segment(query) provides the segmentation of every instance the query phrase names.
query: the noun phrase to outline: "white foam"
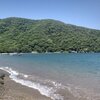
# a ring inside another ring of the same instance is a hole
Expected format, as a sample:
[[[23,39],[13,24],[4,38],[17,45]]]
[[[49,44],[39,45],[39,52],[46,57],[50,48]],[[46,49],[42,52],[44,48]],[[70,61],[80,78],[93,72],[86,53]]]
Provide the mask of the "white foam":
[[[28,78],[28,75],[24,75],[25,78]]]
[[[10,74],[10,78],[17,83],[21,83],[20,84],[34,89],[38,90],[41,94],[51,98],[51,99],[56,100],[63,100],[63,96],[61,96],[61,95],[56,93],[56,90],[52,87],[51,87],[44,85],[39,84],[41,83],[34,82],[30,82],[32,81],[22,79],[17,76],[19,75],[23,75],[25,79],[26,77],[27,79],[28,75],[23,74],[13,70],[11,68],[7,67],[1,67],[0,69],[5,71],[9,73]],[[53,82],[53,84],[57,87],[58,86],[57,83]],[[60,83],[59,87],[61,85]]]
[[[17,71],[10,69],[12,68],[6,67],[0,67],[0,69],[5,71],[9,73],[10,75],[9,77],[14,81],[17,83],[20,83],[22,85],[38,90],[41,94],[51,98],[51,99],[56,100],[64,100],[63,96],[62,96],[59,94],[57,92],[58,89],[66,89],[72,94],[74,95],[72,96],[79,98],[77,99],[81,99],[83,96],[85,99],[86,100],[99,100],[95,98],[98,98],[96,97],[100,98],[100,95],[94,95],[94,92],[92,95],[90,90],[88,93],[87,89],[82,89],[84,88],[77,87],[71,84],[68,84],[65,86],[60,83],[54,81],[48,80],[42,81],[44,80],[39,79],[38,81],[34,80],[31,81],[26,79],[29,79],[31,75],[27,75],[22,73],[20,73]],[[50,86],[48,85],[46,84],[50,84]]]

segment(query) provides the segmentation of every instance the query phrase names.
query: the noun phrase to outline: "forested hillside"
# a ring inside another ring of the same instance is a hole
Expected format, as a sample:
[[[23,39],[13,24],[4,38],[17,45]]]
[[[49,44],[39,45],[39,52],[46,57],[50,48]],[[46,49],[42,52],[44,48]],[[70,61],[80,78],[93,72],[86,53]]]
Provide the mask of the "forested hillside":
[[[82,27],[77,26],[68,24],[55,20],[48,19],[44,20],[33,20],[22,18],[11,17],[11,18],[0,19],[0,52],[30,52],[34,51],[41,52],[59,52],[57,51],[64,52],[70,52],[74,51],[81,52],[100,52],[100,30],[96,30]]]

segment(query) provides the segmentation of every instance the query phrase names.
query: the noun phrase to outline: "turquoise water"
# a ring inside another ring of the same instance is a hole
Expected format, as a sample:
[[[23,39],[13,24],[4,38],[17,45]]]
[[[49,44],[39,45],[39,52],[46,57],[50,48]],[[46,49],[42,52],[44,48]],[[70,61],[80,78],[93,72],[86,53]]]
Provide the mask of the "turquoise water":
[[[63,96],[62,95],[64,94],[60,94],[59,95],[58,90],[62,89],[64,92],[66,88],[71,93],[73,93],[71,94],[78,97],[76,98],[82,98],[83,95],[84,99],[86,97],[87,100],[100,100],[100,59],[100,53],[80,53],[74,54],[75,53],[66,54],[68,53],[63,53],[61,54],[24,54],[20,56],[16,55],[12,56],[8,55],[0,55],[0,66],[4,68],[7,67],[9,68],[7,69],[8,71],[10,67],[13,70],[18,72],[19,73],[23,73],[24,75],[28,75],[28,77],[22,77],[21,74],[18,76],[20,79],[27,80],[31,82],[35,83],[35,86],[33,86],[32,84],[33,89],[35,87],[35,89],[39,90],[41,94],[48,96],[55,100],[65,100]],[[38,86],[42,87],[40,91],[36,86],[36,85],[37,84],[41,84]],[[45,91],[50,88],[54,89],[52,90]],[[48,89],[43,89],[46,88]],[[80,94],[82,93],[82,95]]]

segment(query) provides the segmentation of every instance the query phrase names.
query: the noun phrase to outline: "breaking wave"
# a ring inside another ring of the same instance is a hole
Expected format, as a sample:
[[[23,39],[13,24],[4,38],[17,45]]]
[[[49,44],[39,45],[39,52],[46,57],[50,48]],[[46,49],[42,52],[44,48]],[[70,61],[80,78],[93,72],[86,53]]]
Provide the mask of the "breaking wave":
[[[28,80],[28,77],[31,75],[25,75],[27,74],[20,73],[14,70],[11,69],[13,68],[5,67],[1,67],[0,69],[5,71],[9,73],[11,75],[9,77],[14,81],[17,83],[21,83],[20,84],[34,89],[38,90],[41,94],[51,98],[51,99],[56,100],[63,100],[63,96],[61,96],[61,95],[56,93],[56,89],[61,87],[61,84],[58,84],[52,81],[51,83],[48,79],[48,82],[52,84],[52,87],[51,85],[47,86],[46,83],[47,82],[41,83],[40,83],[33,81],[35,82]]]
[[[94,93],[90,93],[92,92],[85,89],[78,87],[76,87],[70,84],[68,84],[65,86],[60,83],[54,81],[48,80],[43,80],[39,78],[32,75],[27,75],[14,70],[12,68],[6,67],[0,67],[0,69],[9,73],[10,74],[9,78],[10,76],[11,80],[15,81],[16,83],[20,83],[22,85],[38,90],[41,94],[51,98],[53,100],[66,100],[63,94],[59,93],[59,90],[63,90],[65,93],[67,89],[67,93],[69,90],[69,94],[70,93],[76,98],[78,99],[76,100],[81,100],[82,98],[86,100],[100,100],[97,98],[100,98],[100,95],[96,94],[98,95],[94,95]]]

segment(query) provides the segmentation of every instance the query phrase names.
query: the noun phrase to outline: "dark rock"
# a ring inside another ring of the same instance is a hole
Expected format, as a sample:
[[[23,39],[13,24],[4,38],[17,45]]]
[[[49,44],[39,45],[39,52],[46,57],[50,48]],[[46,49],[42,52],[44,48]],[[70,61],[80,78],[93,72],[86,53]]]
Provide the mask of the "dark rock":
[[[0,74],[0,84],[3,85],[4,85],[4,80],[5,74]]]
[[[4,80],[5,74],[1,74],[3,75],[0,75],[0,77],[3,81]]]
[[[3,85],[4,85],[4,81],[0,81],[0,84]]]

